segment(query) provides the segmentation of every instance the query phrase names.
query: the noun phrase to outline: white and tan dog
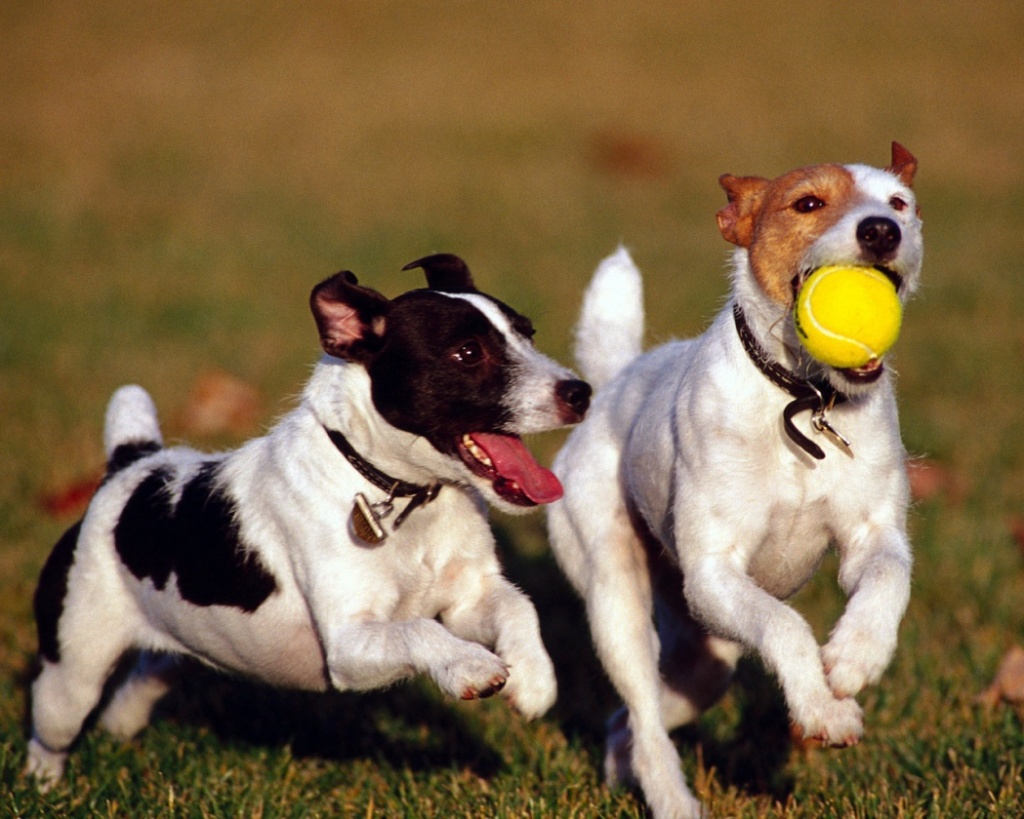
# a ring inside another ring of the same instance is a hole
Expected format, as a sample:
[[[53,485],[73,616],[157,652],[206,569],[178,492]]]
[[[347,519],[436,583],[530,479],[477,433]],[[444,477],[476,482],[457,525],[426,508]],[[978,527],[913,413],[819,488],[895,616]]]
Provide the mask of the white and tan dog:
[[[570,437],[553,467],[565,486],[565,498],[549,508],[549,530],[558,562],[584,599],[597,652],[626,706],[610,720],[605,772],[610,780],[637,782],[658,819],[699,816],[701,807],[687,788],[669,731],[692,720],[721,696],[743,651],[756,651],[780,681],[792,719],[806,735],[837,746],[856,743],[862,734],[862,712],[853,696],[880,678],[895,650],[898,627],[908,602],[912,557],[906,531],[908,487],[891,375],[879,359],[858,370],[835,370],[814,362],[797,342],[791,314],[795,292],[808,273],[822,265],[870,265],[887,273],[904,301],[917,287],[922,261],[921,223],[911,186],[917,163],[907,150],[894,142],[889,168],[826,164],[795,170],[776,179],[722,176],[729,203],[717,216],[722,235],[734,245],[732,298],[707,331],[696,339],[672,342],[641,355],[643,316],[640,276],[625,249],[603,261],[586,293],[575,348],[582,372],[598,390],[588,419]],[[820,649],[807,622],[785,600],[807,582],[831,544],[839,551],[839,582],[849,600],[826,645]]]
[[[113,732],[129,737],[147,724],[154,704],[170,687],[175,656],[191,656],[219,669],[282,686],[311,690],[377,688],[418,673],[428,674],[447,695],[467,699],[500,693],[528,718],[544,713],[557,696],[553,667],[541,641],[536,613],[528,598],[503,577],[486,517],[486,501],[512,513],[554,500],[562,493],[555,476],[535,462],[518,436],[580,421],[587,408],[591,388],[534,348],[530,320],[476,289],[463,260],[444,253],[411,263],[426,270],[429,287],[388,299],[345,271],[314,287],[310,301],[325,354],[313,372],[300,405],[265,435],[230,453],[211,455],[182,447],[164,448],[152,400],[139,386],[123,387],[111,399],[106,422],[107,475],[83,518],[58,542],[43,570],[35,600],[42,670],[32,686],[32,725],[27,768],[45,787],[62,774],[67,753],[123,653],[142,651],[136,670],[116,691],[100,720]]]

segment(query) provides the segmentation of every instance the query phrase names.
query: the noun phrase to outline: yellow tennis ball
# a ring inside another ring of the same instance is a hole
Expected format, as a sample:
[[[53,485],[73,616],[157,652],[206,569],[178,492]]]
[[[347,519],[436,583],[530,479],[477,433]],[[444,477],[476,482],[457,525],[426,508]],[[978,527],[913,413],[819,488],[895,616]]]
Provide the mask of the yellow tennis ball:
[[[901,327],[902,306],[894,285],[884,274],[870,267],[842,266],[825,266],[816,270],[805,280],[798,294],[794,314],[795,327],[801,343],[814,358],[823,363],[841,369],[863,367],[874,359],[880,359],[895,343]]]

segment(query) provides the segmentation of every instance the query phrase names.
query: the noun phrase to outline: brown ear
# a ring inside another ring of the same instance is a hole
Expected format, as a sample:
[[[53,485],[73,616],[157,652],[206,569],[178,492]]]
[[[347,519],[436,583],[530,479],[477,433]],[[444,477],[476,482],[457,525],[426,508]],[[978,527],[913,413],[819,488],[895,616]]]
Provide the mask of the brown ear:
[[[312,291],[310,297],[310,306],[318,328],[322,347],[327,354],[347,360],[366,361],[378,350],[381,344],[390,303],[383,295],[370,288],[359,286],[356,276],[348,271],[342,271],[318,284]]]
[[[440,291],[453,293],[466,292],[478,292],[468,267],[458,255],[443,253],[425,257],[412,262],[404,266],[402,270],[410,270],[418,267],[424,269],[429,288]]]
[[[726,173],[719,178],[719,183],[726,192],[729,204],[717,213],[717,221],[720,232],[726,240],[741,247],[749,247],[753,238],[753,225],[755,216],[760,206],[763,193],[770,181],[760,177],[736,177]]]
[[[904,185],[911,188],[918,164],[916,158],[903,145],[894,141],[891,146],[891,164],[886,170],[897,176]]]

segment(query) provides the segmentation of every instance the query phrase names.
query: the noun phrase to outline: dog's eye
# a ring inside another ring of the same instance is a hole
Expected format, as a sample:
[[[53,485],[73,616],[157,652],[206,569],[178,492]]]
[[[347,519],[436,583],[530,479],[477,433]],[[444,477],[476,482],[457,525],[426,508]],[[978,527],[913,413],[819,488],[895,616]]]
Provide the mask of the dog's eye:
[[[894,196],[889,200],[889,204],[892,209],[898,212],[901,212],[907,208],[908,204],[902,197]]]
[[[484,360],[484,355],[480,343],[474,340],[466,342],[452,354],[452,358],[457,362],[464,365],[471,366],[478,364]]]
[[[810,213],[826,206],[825,201],[818,197],[813,195],[808,195],[796,200],[793,205],[793,209],[802,214]]]

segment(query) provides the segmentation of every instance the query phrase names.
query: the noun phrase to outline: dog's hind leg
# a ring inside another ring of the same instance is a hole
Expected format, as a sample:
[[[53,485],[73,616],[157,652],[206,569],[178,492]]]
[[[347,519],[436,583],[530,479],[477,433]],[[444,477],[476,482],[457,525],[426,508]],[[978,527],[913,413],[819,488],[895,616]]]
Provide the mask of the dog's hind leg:
[[[131,609],[114,568],[109,562],[107,545],[90,538],[90,531],[95,531],[88,518],[82,526],[73,527],[58,543],[43,569],[34,603],[39,628],[41,669],[32,686],[31,699],[32,735],[29,745],[26,772],[36,777],[42,789],[62,776],[68,749],[80,732],[84,722],[100,701],[105,685],[124,653],[132,647],[138,614]]]
[[[32,736],[29,744],[26,772],[36,777],[43,790],[62,776],[68,750],[80,732],[86,719],[100,701],[106,682],[128,646],[126,641],[118,639],[116,630],[98,629],[87,645],[64,644],[58,662],[43,659],[41,671],[32,686]]]
[[[576,585],[585,602],[595,648],[610,679],[625,703],[625,709],[610,720],[604,771],[610,783],[639,783],[657,819],[701,816],[701,806],[688,789],[681,768],[680,759],[666,729],[662,713],[665,690],[659,674],[660,641],[653,625],[653,600],[646,550],[616,489],[609,495],[600,491],[610,484],[594,481],[586,509],[567,509],[565,505],[549,513],[552,543],[567,574]],[[589,467],[600,469],[600,459],[591,457]]]
[[[180,675],[181,658],[175,655],[148,652],[142,652],[127,678],[119,685],[100,717],[100,724],[113,735],[127,739],[133,737],[148,724],[154,706],[172,687]]]

